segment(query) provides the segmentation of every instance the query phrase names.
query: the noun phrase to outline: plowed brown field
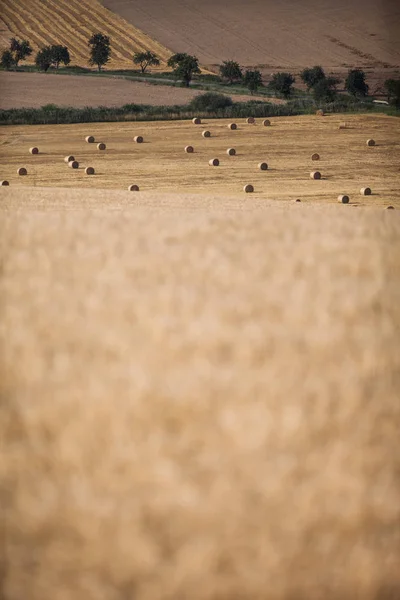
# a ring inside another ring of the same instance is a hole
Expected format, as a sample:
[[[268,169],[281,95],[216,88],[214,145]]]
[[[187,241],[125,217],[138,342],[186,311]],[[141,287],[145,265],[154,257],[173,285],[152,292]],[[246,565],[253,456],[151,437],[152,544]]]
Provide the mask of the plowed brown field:
[[[303,201],[336,202],[338,194],[347,193],[354,204],[381,206],[391,204],[400,207],[400,189],[398,184],[400,157],[400,123],[395,117],[375,116],[346,116],[346,129],[339,129],[344,116],[306,116],[271,119],[272,126],[264,127],[259,119],[255,125],[247,124],[244,119],[238,120],[238,130],[228,130],[228,120],[210,120],[195,126],[189,121],[104,123],[49,126],[9,126],[1,131],[1,179],[7,179],[13,185],[127,189],[128,184],[135,183],[144,191],[215,193],[243,195],[242,188],[247,182],[254,185],[255,193],[247,196],[252,202],[273,199],[293,200],[298,197]],[[82,166],[77,170],[70,170],[62,160],[66,154],[73,154]],[[108,148],[103,152],[98,151],[95,145],[84,142],[85,135],[94,135],[97,141],[104,141]],[[28,176],[19,178],[16,173],[18,166],[27,166]],[[360,187],[371,186],[372,196],[360,196]],[[92,177],[86,176],[83,169],[93,165],[97,174]],[[322,180],[310,180],[310,173],[318,169],[322,174]],[[208,163],[214,156],[220,159],[219,167],[210,167]],[[40,154],[32,156],[28,151],[30,146],[39,146]],[[266,160],[270,169],[260,172],[257,164]],[[144,143],[138,144],[133,141],[134,135],[143,135]],[[183,149],[188,145],[194,146],[194,153],[188,155]],[[368,137],[376,140],[375,147],[366,147]],[[320,153],[320,160],[315,162],[310,159],[314,152]],[[203,129],[209,129],[212,137],[202,138]],[[226,152],[231,147],[236,149],[236,156],[228,156]]]
[[[1,0],[0,18],[3,22],[3,29],[7,28],[15,36],[29,40],[34,51],[29,60],[31,63],[38,49],[49,44],[59,44],[66,45],[69,49],[72,64],[88,66],[89,53],[88,40],[92,33],[101,32],[110,37],[112,50],[111,59],[106,66],[110,68],[133,68],[132,56],[135,51],[150,50],[156,53],[162,61],[160,68],[166,69],[165,63],[171,53],[166,47],[154,40],[121,17],[106,9],[96,0],[30,0],[26,2],[19,0]]]
[[[366,69],[371,78],[375,79],[379,70],[384,78],[386,72],[400,67],[400,14],[397,0],[363,0],[338,0],[334,2],[309,0],[285,0],[280,2],[273,0],[207,0],[200,2],[193,0],[148,0],[144,3],[140,0],[102,0],[103,4],[176,52],[189,52],[198,56],[202,64],[216,67],[224,60],[234,59],[243,65],[260,67],[267,72],[288,69],[297,71],[301,68],[320,64],[329,70],[346,71],[348,67],[360,66]]]

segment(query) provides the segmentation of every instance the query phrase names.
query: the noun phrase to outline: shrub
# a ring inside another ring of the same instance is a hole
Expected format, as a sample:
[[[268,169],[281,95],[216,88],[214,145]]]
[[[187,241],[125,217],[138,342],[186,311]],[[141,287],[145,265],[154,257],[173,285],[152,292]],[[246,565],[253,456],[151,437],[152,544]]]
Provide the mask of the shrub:
[[[315,67],[305,69],[301,72],[300,76],[302,80],[306,85],[308,90],[314,87],[317,83],[325,78],[325,72],[321,66],[313,66]]]
[[[348,75],[345,81],[345,89],[352,95],[358,97],[364,97],[368,95],[369,86],[365,83],[365,74],[362,70],[356,69],[348,71]]]
[[[235,81],[239,81],[242,80],[243,75],[240,67],[238,63],[232,60],[228,61],[224,61],[221,66],[220,64],[219,70],[222,78],[227,79],[230,85]]]
[[[233,103],[231,98],[222,94],[210,92],[199,95],[192,99],[189,105],[190,109],[194,111],[215,111],[232,105]]]
[[[292,90],[292,86],[295,82],[295,78],[292,74],[285,72],[279,72],[274,74],[268,86],[271,89],[277,92],[287,98],[291,95]]]
[[[246,70],[244,77],[244,83],[251,93],[252,94],[257,91],[260,86],[262,86],[262,78],[261,74],[259,70]]]
[[[3,69],[10,70],[15,66],[15,63],[13,55],[11,51],[9,50],[4,50],[1,56],[1,66]]]
[[[336,86],[338,82],[338,79],[333,77],[325,77],[316,83],[313,87],[313,97],[316,102],[332,102],[336,99],[337,95]]]

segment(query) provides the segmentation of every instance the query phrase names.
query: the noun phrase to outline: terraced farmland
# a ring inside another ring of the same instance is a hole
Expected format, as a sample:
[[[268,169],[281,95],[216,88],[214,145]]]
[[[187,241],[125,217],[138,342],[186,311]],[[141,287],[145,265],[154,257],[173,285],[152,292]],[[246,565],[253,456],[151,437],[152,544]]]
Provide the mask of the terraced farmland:
[[[89,53],[87,42],[92,33],[100,31],[111,38],[112,55],[107,67],[112,68],[133,68],[132,56],[135,51],[150,50],[156,53],[162,61],[160,68],[165,70],[165,63],[171,53],[166,47],[154,40],[121,17],[106,9],[96,0],[30,0],[26,2],[19,0],[2,0],[0,18],[3,22],[2,33],[2,40],[4,44],[5,34],[4,30],[8,28],[12,35],[29,40],[34,51],[28,62],[33,62],[34,56],[39,48],[49,44],[60,44],[65,45],[69,48],[72,64],[87,66]]]
[[[195,126],[191,121],[109,123],[47,126],[16,126],[3,128],[0,139],[1,179],[7,179],[12,186],[29,186],[125,189],[131,184],[137,184],[143,192],[191,193],[245,196],[253,202],[262,202],[267,199],[288,200],[300,199],[304,202],[337,202],[338,194],[348,194],[352,204],[379,206],[393,205],[400,207],[400,191],[398,183],[400,156],[400,132],[398,119],[384,116],[348,115],[343,129],[343,116],[306,116],[271,119],[271,126],[264,127],[261,120],[249,125],[245,119],[237,120],[238,130],[230,131],[227,120],[209,120]],[[77,170],[68,169],[63,159],[68,154],[74,155],[81,165]],[[96,144],[87,144],[84,137],[89,134],[107,145],[105,151],[97,150]],[[26,166],[29,175],[20,178],[16,172],[19,166]],[[242,187],[248,183],[254,186],[254,194],[244,194]],[[372,189],[372,196],[360,196],[360,189],[367,186]],[[84,171],[85,166],[95,167],[95,175],[88,177]],[[310,172],[320,170],[321,180],[311,180]],[[38,146],[40,153],[34,156],[29,154],[30,146]],[[220,163],[217,167],[209,166],[209,159],[218,158]],[[139,144],[134,142],[135,135],[143,136],[144,142]],[[367,147],[367,138],[374,138],[376,146]],[[192,145],[195,151],[189,154],[184,151],[186,145]],[[321,159],[316,162],[311,160],[312,153],[318,153]],[[268,170],[260,170],[258,164],[267,162]],[[237,152],[231,156],[227,154],[228,148],[234,148]],[[210,137],[202,137],[203,130],[210,130]]]

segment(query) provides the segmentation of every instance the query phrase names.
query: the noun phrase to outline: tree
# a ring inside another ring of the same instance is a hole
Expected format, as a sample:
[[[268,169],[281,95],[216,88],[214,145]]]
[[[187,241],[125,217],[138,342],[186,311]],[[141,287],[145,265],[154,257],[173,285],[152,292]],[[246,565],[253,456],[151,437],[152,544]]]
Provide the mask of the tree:
[[[313,66],[315,67],[305,69],[299,74],[302,80],[306,85],[308,90],[314,87],[319,81],[323,80],[326,76],[324,71],[321,66]]]
[[[99,73],[101,71],[101,67],[105,65],[109,61],[111,52],[110,43],[109,37],[101,33],[94,33],[91,37],[88,42],[88,46],[91,47],[90,53],[89,64],[92,65],[97,65]]]
[[[333,102],[337,96],[336,86],[339,81],[337,78],[331,77],[325,77],[313,86],[313,97],[316,102]]]
[[[28,40],[19,40],[13,37],[10,41],[10,50],[12,54],[15,66],[17,68],[19,62],[32,54],[32,49]]]
[[[190,102],[189,105],[191,110],[196,111],[205,111],[214,112],[232,105],[233,103],[231,98],[223,94],[212,92],[209,92],[195,96]]]
[[[368,93],[369,87],[365,81],[365,74],[362,70],[356,69],[348,71],[348,75],[345,81],[345,89],[352,95],[358,97],[365,97]]]
[[[224,61],[221,66],[220,64],[219,70],[222,78],[227,79],[230,85],[235,81],[241,81],[243,76],[242,71],[238,63],[232,60],[228,61]]]
[[[400,80],[389,79],[384,82],[384,86],[387,92],[388,101],[396,107],[400,107]]]
[[[274,74],[268,86],[273,90],[281,94],[286,98],[290,97],[292,90],[292,86],[295,81],[295,79],[293,75],[289,73],[283,72],[279,72]]]
[[[70,62],[70,56],[67,46],[57,45],[50,46],[51,56],[51,63],[55,66],[56,70],[58,70],[60,62],[67,66]]]
[[[138,52],[133,55],[133,60],[134,64],[139,64],[141,69],[142,74],[143,72],[144,74],[148,66],[158,66],[160,63],[160,61],[156,54],[150,51],[144,52]]]
[[[15,63],[13,55],[11,51],[9,50],[4,50],[1,56],[1,67],[7,70],[11,70],[15,65]]]
[[[35,63],[38,68],[42,71],[47,72],[50,67],[52,63],[52,52],[50,46],[46,46],[40,50],[39,50],[35,58]]]
[[[185,53],[177,53],[170,57],[167,63],[173,70],[174,75],[177,79],[181,79],[188,88],[193,75],[193,74],[200,73],[200,70],[197,57],[189,55]]]
[[[260,71],[256,70],[246,70],[243,80],[246,87],[248,88],[252,95],[262,84],[262,77]]]

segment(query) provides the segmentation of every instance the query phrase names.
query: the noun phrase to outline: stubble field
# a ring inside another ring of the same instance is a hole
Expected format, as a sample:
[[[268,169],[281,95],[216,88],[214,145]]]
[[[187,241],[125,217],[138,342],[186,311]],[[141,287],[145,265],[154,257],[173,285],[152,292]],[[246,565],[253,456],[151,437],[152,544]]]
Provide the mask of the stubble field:
[[[348,194],[352,204],[379,206],[393,205],[400,208],[400,192],[398,184],[400,155],[399,126],[397,118],[381,116],[346,116],[345,129],[339,129],[343,116],[306,116],[271,119],[271,126],[263,127],[261,118],[249,125],[244,118],[237,120],[238,129],[233,131],[228,128],[229,120],[208,120],[197,126],[190,121],[108,123],[49,126],[15,126],[3,128],[0,140],[1,178],[10,181],[9,185],[115,189],[126,190],[129,184],[138,184],[141,191],[178,193],[189,192],[204,194],[243,194],[243,185],[254,185],[254,193],[246,195],[249,202],[262,201],[266,199],[314,201],[326,203],[336,202],[339,194]],[[73,155],[80,165],[78,170],[70,169],[63,160],[66,155]],[[361,187],[371,187],[372,196],[360,196]],[[310,173],[315,170],[321,171],[321,180],[311,180]],[[22,177],[17,175],[17,168],[25,166],[29,175]],[[83,170],[88,166],[95,167],[95,175],[87,176]],[[96,144],[85,143],[85,135],[94,135]],[[220,165],[214,168],[207,163],[215,157],[219,159]],[[28,149],[33,146],[39,147],[39,155],[30,155]],[[97,141],[106,143],[106,151],[97,150]],[[373,147],[367,147],[366,141],[372,137],[377,144]],[[262,171],[257,166],[262,162],[268,163],[268,170]],[[188,155],[184,148],[191,144],[195,151]],[[312,153],[320,154],[320,161],[311,161]],[[143,143],[134,143],[134,136],[143,136]],[[228,156],[227,148],[235,148],[236,155]],[[210,138],[202,137],[203,130],[210,130]]]

